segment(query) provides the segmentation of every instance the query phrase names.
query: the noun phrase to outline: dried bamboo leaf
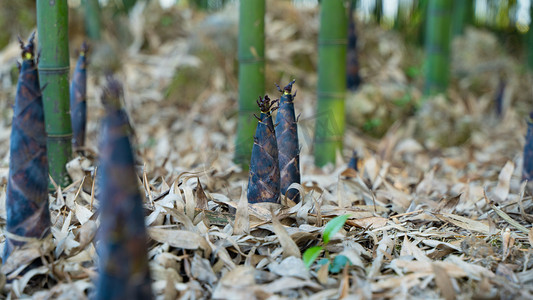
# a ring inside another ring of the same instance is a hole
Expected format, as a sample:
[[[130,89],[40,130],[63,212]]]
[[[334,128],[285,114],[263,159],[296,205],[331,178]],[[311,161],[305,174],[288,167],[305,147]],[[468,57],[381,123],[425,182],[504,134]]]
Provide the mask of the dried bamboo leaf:
[[[352,226],[356,226],[362,228],[366,228],[377,229],[386,226],[388,222],[388,219],[381,217],[362,217],[364,218],[351,219],[347,220],[346,223],[347,224]],[[353,218],[355,213],[351,213],[349,218]]]
[[[206,210],[208,209],[208,203],[207,197],[200,182],[199,178],[197,178],[196,197],[196,208]]]
[[[244,186],[242,188],[241,195],[235,216],[234,228],[233,229],[233,234],[236,235],[246,234],[250,232],[250,222],[248,208],[248,199],[247,199]]]
[[[4,274],[8,274],[12,272],[21,267],[25,267],[29,265],[32,261],[41,256],[41,254],[38,248],[32,248],[28,249],[21,249],[15,252],[13,256],[8,257],[8,258],[3,264],[0,271]]]
[[[50,271],[49,270],[47,266],[42,266],[31,270],[27,272],[19,279],[18,279],[12,284],[18,288],[15,290],[15,294],[19,297],[23,298],[23,292],[26,287],[31,279],[35,276],[38,275],[45,274]]]
[[[529,232],[529,230],[525,227],[520,224],[513,219],[507,214],[500,209],[493,205],[491,205],[492,210],[497,214],[503,219],[511,225],[524,233],[528,234]]]
[[[432,268],[435,275],[435,281],[441,292],[441,293],[446,300],[451,300],[456,299],[456,295],[457,296],[450,278],[445,269],[441,268],[438,264],[431,264]]]
[[[298,258],[294,256],[290,256],[283,259],[280,263],[274,262],[268,265],[269,270],[273,273],[283,277],[296,277],[302,279],[310,279],[309,269],[306,266],[302,259]]]
[[[391,246],[392,241],[388,235],[385,231],[383,236],[377,247],[376,251],[376,255],[368,272],[368,276],[370,277],[374,277],[378,275],[382,266],[385,254],[387,251],[392,245]]]
[[[472,220],[468,218],[453,214],[444,213],[442,214],[433,214],[439,219],[450,223],[461,228],[486,234],[490,234],[490,229],[488,225],[482,222],[478,221]]]
[[[321,290],[322,287],[314,282],[309,280],[302,280],[297,278],[291,277],[286,277],[275,280],[274,282],[265,285],[261,285],[262,289],[270,293],[276,293],[280,292],[284,290],[304,288],[302,287],[308,287],[312,288],[316,290]]]
[[[194,219],[195,213],[195,208],[197,207],[195,199],[193,195],[193,191],[191,187],[186,185],[182,187],[183,191],[183,195],[185,200],[185,212],[188,217],[192,220]]]
[[[418,261],[431,262],[431,261],[421,249],[412,243],[408,240],[407,235],[405,235],[404,238],[402,245],[402,253],[414,256]]]
[[[195,250],[196,249],[200,249],[204,250],[206,256],[209,256],[211,252],[211,249],[205,238],[194,232],[181,230],[170,230],[159,228],[149,228],[148,233],[151,238],[161,243],[168,243],[170,246],[178,248]]]
[[[289,235],[283,226],[274,214],[272,214],[273,229],[275,233],[278,238],[282,248],[283,248],[283,257],[286,258],[292,256],[299,258],[301,258],[301,254],[298,247],[294,241]]]
[[[515,167],[513,161],[507,161],[507,162],[501,171],[498,177],[498,184],[494,190],[493,189],[493,194],[498,202],[504,202],[509,194],[510,184],[511,177],[513,173]]]

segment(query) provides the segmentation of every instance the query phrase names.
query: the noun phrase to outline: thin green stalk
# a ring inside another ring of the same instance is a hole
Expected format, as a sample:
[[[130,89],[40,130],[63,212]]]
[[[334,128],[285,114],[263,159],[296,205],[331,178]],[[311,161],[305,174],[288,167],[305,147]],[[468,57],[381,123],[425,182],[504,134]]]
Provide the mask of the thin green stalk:
[[[425,83],[424,94],[428,95],[445,92],[448,86],[449,79],[450,51],[451,27],[451,15],[453,2],[448,0],[433,0],[428,2],[427,25],[425,46],[426,54]]]
[[[84,18],[85,16],[85,31],[88,37],[93,40],[100,40],[101,36],[101,22],[99,0],[83,0],[85,11]]]
[[[208,10],[209,6],[209,1],[207,0],[194,0],[194,4],[197,9],[204,10]]]
[[[265,82],[264,47],[265,41],[264,28],[265,0],[242,0],[240,3],[239,16],[240,14],[239,25],[238,56],[239,62],[239,112],[237,134],[235,152],[235,162],[241,164],[243,168],[247,168],[250,161],[253,142],[253,137],[255,129],[255,119],[252,114],[256,111],[256,99],[264,93],[265,87]]]
[[[472,13],[473,5],[473,0],[453,0],[453,11],[452,36],[456,36],[464,34],[464,29],[466,25],[470,24],[471,19],[472,17],[468,14]]]
[[[69,59],[68,36],[68,11],[67,0],[57,0],[53,1],[43,0],[37,0],[37,20],[40,58],[39,63],[39,69],[40,85],[43,90],[43,99],[45,114],[45,121],[50,175],[57,184],[64,187],[70,182],[65,166],[72,156],[71,142],[72,134],[70,117],[69,98]]]
[[[315,165],[322,166],[330,162],[334,164],[336,156],[336,152],[341,150],[342,146],[345,123],[346,63],[347,35],[347,15],[345,9],[343,0],[330,0],[326,1],[322,1],[320,15],[320,28],[318,42],[318,94],[317,113],[315,131],[315,143],[314,147]]]
[[[376,19],[376,21],[378,25],[381,24],[383,16],[383,0],[375,0],[374,15]]]
[[[424,42],[426,33],[427,31],[427,27],[425,26],[426,22],[424,22],[426,17],[428,14],[428,4],[429,0],[419,0],[414,14],[415,17],[418,21],[418,33],[417,40],[418,44],[422,46]]]

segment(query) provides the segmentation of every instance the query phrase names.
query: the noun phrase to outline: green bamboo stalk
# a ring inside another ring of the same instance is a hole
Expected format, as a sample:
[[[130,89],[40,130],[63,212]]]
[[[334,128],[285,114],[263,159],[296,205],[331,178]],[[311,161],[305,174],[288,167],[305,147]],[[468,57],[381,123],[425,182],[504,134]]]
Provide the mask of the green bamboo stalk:
[[[321,2],[320,21],[320,28],[318,40],[318,97],[314,147],[315,165],[322,166],[330,162],[334,163],[337,151],[342,149],[343,138],[345,123],[345,104],[346,82],[345,78],[346,68],[347,30],[348,26],[347,17],[343,0],[330,0]]]
[[[473,11],[473,0],[454,0],[453,5],[452,36],[462,35],[464,31],[466,25],[470,24],[471,18],[472,17],[468,15]]]
[[[265,41],[264,28],[265,0],[240,0],[239,19],[239,33],[238,48],[239,70],[239,112],[236,143],[234,160],[245,168],[247,168],[250,161],[253,142],[253,136],[255,129],[255,120],[252,113],[256,111],[255,100],[264,93],[265,87],[265,82],[264,47]]]
[[[194,0],[193,2],[195,7],[198,9],[207,11],[209,7],[209,1],[207,0]]]
[[[427,32],[427,28],[424,21],[427,15],[428,9],[428,4],[429,0],[418,0],[418,3],[414,1],[414,9],[413,14],[411,18],[416,25],[416,38],[415,40],[416,44],[422,46],[424,42],[426,33]]]
[[[84,14],[85,22],[85,31],[88,37],[93,40],[100,40],[101,36],[101,22],[99,0],[83,0],[85,10]]]
[[[376,22],[379,26],[381,24],[383,16],[383,1],[381,0],[375,0],[374,13],[374,17],[376,18]]]
[[[122,0],[122,6],[126,12],[129,12],[135,5],[137,0]]]
[[[53,1],[43,0],[37,0],[37,22],[39,41],[39,51],[40,55],[39,68],[40,85],[43,90],[43,99],[45,114],[45,124],[47,135],[47,144],[50,175],[57,184],[64,187],[70,182],[65,166],[72,156],[71,142],[72,134],[69,103],[69,58],[68,35],[68,11],[67,0],[57,0]]]
[[[449,78],[449,65],[451,30],[451,15],[453,2],[448,0],[433,0],[428,2],[427,25],[425,46],[426,54],[425,83],[424,94],[428,95],[445,92],[448,86]]]
[[[407,22],[409,22],[408,17],[409,15],[407,4],[408,3],[400,1],[398,3],[396,16],[394,22],[393,28],[398,31],[401,32],[403,31]]]

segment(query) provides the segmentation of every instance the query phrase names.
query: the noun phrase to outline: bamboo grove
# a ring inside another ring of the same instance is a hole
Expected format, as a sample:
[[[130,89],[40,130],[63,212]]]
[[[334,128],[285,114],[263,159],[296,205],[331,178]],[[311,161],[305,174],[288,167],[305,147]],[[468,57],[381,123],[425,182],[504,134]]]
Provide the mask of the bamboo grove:
[[[22,60],[15,99],[11,136],[9,170],[6,198],[7,222],[6,246],[2,256],[4,264],[16,247],[24,247],[27,238],[50,239],[50,215],[48,209],[49,175],[60,188],[70,182],[64,165],[72,158],[73,147],[81,156],[85,147],[87,110],[87,68],[88,44],[81,45],[75,70],[69,84],[68,9],[66,0],[50,1],[37,0],[37,12],[40,61],[36,62],[34,33],[26,42],[20,41]],[[240,2],[238,51],[239,69],[239,108],[235,156],[235,161],[248,168],[247,202],[251,204],[265,202],[295,204],[303,201],[297,188],[301,183],[298,120],[295,105],[296,93],[292,91],[296,81],[292,80],[282,88],[276,84],[280,99],[272,99],[265,93],[265,0],[248,0]],[[96,299],[152,298],[150,271],[148,265],[148,236],[144,221],[143,198],[139,192],[128,116],[123,108],[124,96],[122,84],[109,75],[100,98],[107,114],[102,119],[99,147],[98,177],[100,226],[98,232],[99,275],[96,286]],[[343,151],[343,138],[345,127],[345,101],[347,82],[360,82],[356,52],[356,36],[352,5],[348,9],[343,0],[322,0],[320,7],[320,27],[317,44],[318,60],[317,104],[315,117],[314,158],[318,167],[336,162]],[[449,47],[452,31],[450,16],[453,8],[451,0],[434,0],[429,2],[427,14],[425,88],[426,94],[445,93],[449,79]],[[530,180],[533,176],[533,124],[530,118],[524,151],[523,180]],[[89,22],[87,26],[92,39],[100,39],[100,26]],[[359,155],[354,151],[348,166],[352,173],[358,171]],[[94,1],[86,0],[87,13],[94,13],[98,6]],[[348,35],[350,39],[352,59],[347,59]],[[454,32],[461,34],[463,25],[456,25]],[[347,64],[351,64],[352,69],[347,70]]]

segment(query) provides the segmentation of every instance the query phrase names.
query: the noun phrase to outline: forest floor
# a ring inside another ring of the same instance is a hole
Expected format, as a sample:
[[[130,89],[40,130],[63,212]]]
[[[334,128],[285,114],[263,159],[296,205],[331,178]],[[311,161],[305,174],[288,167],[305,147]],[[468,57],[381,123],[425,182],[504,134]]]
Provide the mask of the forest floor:
[[[49,299],[82,299],[88,297],[97,275],[94,235],[98,224],[94,185],[99,119],[104,114],[99,99],[104,78],[101,71],[104,65],[117,65],[115,76],[124,83],[126,108],[134,125],[140,187],[145,196],[146,223],[150,237],[149,254],[154,293],[158,299],[193,299],[216,298],[281,299],[290,298],[335,299],[346,297],[357,299],[385,298],[454,299],[533,299],[533,202],[529,188],[521,182],[522,154],[527,126],[525,119],[531,107],[531,83],[523,64],[514,53],[507,53],[493,34],[471,28],[453,42],[452,82],[447,95],[420,101],[422,51],[402,40],[400,34],[367,24],[358,24],[362,87],[348,95],[345,147],[336,164],[317,169],[313,164],[312,151],[316,81],[316,42],[318,22],[317,8],[295,8],[280,2],[268,6],[266,37],[267,92],[274,98],[279,96],[273,83],[283,85],[296,78],[296,112],[301,115],[299,125],[303,202],[280,205],[249,205],[247,209],[237,209],[244,199],[249,172],[232,163],[236,127],[237,95],[236,58],[237,10],[231,7],[209,15],[176,8],[166,12],[152,5],[131,14],[131,25],[131,47],[120,48],[110,32],[105,38],[111,46],[95,46],[89,72],[88,101],[89,120],[88,157],[74,159],[68,167],[74,183],[49,195],[54,237],[41,242],[40,247],[14,253],[12,261],[2,266],[1,297]],[[5,225],[5,190],[7,178],[10,126],[16,81],[10,71],[19,57],[18,43],[13,42],[0,52],[0,168],[0,217]],[[300,256],[309,247],[319,245],[325,224],[333,217],[346,214],[350,216],[343,229],[332,238],[317,262],[307,269]],[[506,80],[501,117],[496,115],[494,103],[501,78]],[[345,171],[354,148],[360,155],[358,172]],[[24,274],[19,272],[36,257],[45,264]],[[160,20],[170,15],[177,24],[165,28]],[[119,62],[109,62],[109,52],[121,57]],[[207,202],[208,210],[197,209],[197,204]],[[70,47],[81,44],[79,36]]]

